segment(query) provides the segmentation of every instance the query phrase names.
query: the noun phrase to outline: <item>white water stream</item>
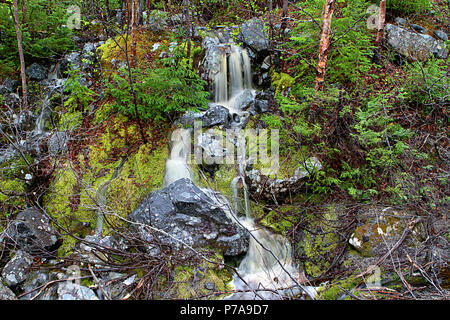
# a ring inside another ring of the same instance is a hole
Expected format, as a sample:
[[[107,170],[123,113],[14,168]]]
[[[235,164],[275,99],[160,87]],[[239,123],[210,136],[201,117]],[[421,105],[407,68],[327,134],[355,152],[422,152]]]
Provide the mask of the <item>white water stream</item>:
[[[244,171],[246,159],[238,159],[238,174],[231,184],[233,193],[232,206],[222,197],[218,197],[208,190],[208,194],[214,198],[219,205],[223,207],[233,221],[248,229],[251,234],[249,248],[247,254],[238,267],[239,276],[235,276],[232,284],[235,290],[240,291],[231,295],[226,299],[278,299],[301,292],[302,290],[312,298],[316,293],[313,287],[305,287],[300,284],[299,270],[292,260],[291,247],[288,241],[283,236],[272,233],[256,224],[253,219],[250,202],[244,177]],[[252,87],[250,60],[246,50],[230,44],[228,57],[224,50],[222,55],[217,57],[219,60],[220,70],[215,77],[215,102],[228,108],[231,114],[236,113],[241,115],[243,111],[235,104],[235,98],[246,89],[254,91]],[[184,129],[178,129],[172,133],[170,155],[166,162],[164,187],[181,178],[191,179],[191,175],[187,161],[191,145],[191,131]],[[242,212],[244,216],[236,216],[233,212]]]

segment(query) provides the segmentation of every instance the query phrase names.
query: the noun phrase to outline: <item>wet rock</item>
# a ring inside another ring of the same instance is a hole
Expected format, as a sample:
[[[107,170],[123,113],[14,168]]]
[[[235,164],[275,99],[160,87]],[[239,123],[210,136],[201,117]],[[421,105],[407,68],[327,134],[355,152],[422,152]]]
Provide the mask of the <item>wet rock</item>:
[[[94,64],[96,59],[95,54],[97,47],[101,44],[99,44],[88,42],[83,47],[82,52],[80,57],[81,59],[81,66],[83,70],[86,70],[92,68]]]
[[[253,106],[254,102],[254,95],[251,90],[247,89],[246,89],[234,97],[229,101],[230,104],[234,109],[239,110],[245,111],[249,109]]]
[[[0,95],[3,95],[8,93],[12,93],[16,91],[18,85],[18,81],[17,80],[13,80],[9,78],[8,78],[3,81],[2,85],[0,85]]]
[[[435,30],[434,32],[434,36],[443,41],[447,41],[448,40],[448,36],[447,33],[441,30]]]
[[[87,287],[81,285],[70,281],[65,281],[58,284],[57,294],[58,296],[58,300],[99,300],[99,299],[95,292]]]
[[[124,251],[129,248],[129,244],[122,238],[118,239],[113,236],[100,237],[99,235],[87,235],[81,243],[79,247],[81,256],[90,263],[95,264],[100,264],[103,262],[98,258],[106,255],[104,250],[119,250]],[[97,250],[100,248],[102,250]]]
[[[67,70],[77,70],[81,68],[81,54],[78,52],[71,52],[65,56],[63,61],[62,64],[62,69]]]
[[[26,280],[31,266],[33,262],[32,257],[24,251],[20,250],[16,252],[16,253],[12,259],[7,263],[2,272],[2,276],[4,280],[9,287],[13,287],[18,285]]]
[[[181,118],[177,120],[176,125],[176,126],[180,125],[184,128],[190,128],[194,127],[195,120],[196,121],[202,121],[203,113],[186,112]]]
[[[151,243],[155,243],[157,238],[163,245],[170,245],[179,249],[183,248],[182,242],[195,248],[210,246],[222,250],[225,255],[234,256],[247,251],[249,236],[248,231],[232,221],[229,215],[231,209],[225,199],[219,194],[207,189],[201,189],[194,185],[192,181],[184,178],[176,181],[163,189],[150,193],[134,212],[129,216],[130,220],[142,224],[135,226],[139,234]],[[159,232],[146,228],[146,224],[164,232]],[[150,246],[148,250],[157,254],[157,248]]]
[[[211,103],[209,108],[203,115],[201,119],[203,123],[203,127],[211,127],[217,125],[224,125],[228,124],[229,120],[229,113],[228,109],[223,106],[217,104]]]
[[[304,167],[297,168],[292,176],[287,178],[278,178],[276,177],[272,178],[268,175],[263,174],[259,169],[251,169],[246,171],[246,179],[250,192],[254,193],[268,200],[271,200],[281,198],[288,193],[293,192],[299,188],[307,177],[312,173],[322,169],[322,165],[318,159],[313,157],[305,161]],[[266,168],[267,173],[274,173],[276,169]]]
[[[415,24],[410,24],[411,29],[412,29],[417,32],[422,34],[426,34],[427,33],[427,29],[419,25]]]
[[[37,209],[33,207],[24,210],[17,215],[16,220],[9,225],[5,231],[3,236],[10,247],[19,248],[35,256],[44,256],[48,254],[48,252],[56,249],[57,239],[55,230],[51,226],[47,217]]]
[[[255,107],[254,109],[256,113],[264,113],[268,112],[269,108],[269,101],[267,100],[255,100]]]
[[[408,25],[408,21],[400,17],[396,17],[398,18],[395,18],[395,23],[401,26],[406,26]]]
[[[242,42],[253,50],[257,53],[260,54],[269,50],[269,41],[267,31],[264,24],[262,20],[257,18],[253,18],[245,22],[241,27],[241,31],[238,36],[238,40]]]
[[[42,270],[38,270],[30,273],[27,279],[21,286],[22,291],[27,294],[24,295],[19,299],[24,300],[29,300],[33,298],[36,300],[54,300],[57,298],[56,287],[54,286],[50,286],[40,292],[40,289],[36,289],[44,285],[50,281],[57,279],[56,274],[48,271]]]
[[[213,282],[207,281],[209,282],[205,282],[204,287],[205,289],[210,290],[211,290],[211,291],[215,289],[215,284]]]
[[[47,78],[47,70],[41,65],[37,63],[33,63],[32,65],[27,68],[26,69],[26,75],[33,81],[39,81],[43,80]]]
[[[6,286],[2,283],[3,281],[1,277],[0,280],[0,300],[17,300],[17,298],[12,290]]]
[[[208,158],[206,159],[211,159],[211,163],[214,163],[214,159],[225,159],[226,154],[226,150],[223,146],[222,137],[218,134],[212,129],[210,129],[205,132],[199,135],[197,141],[197,146],[201,147],[203,156],[203,159]]]
[[[443,41],[437,40],[428,35],[421,34],[407,30],[391,24],[387,24],[385,28],[385,37],[388,44],[396,51],[410,60],[414,60],[425,61],[430,58],[433,53],[435,57],[443,59],[447,57],[448,51]]]
[[[107,273],[102,273],[101,275],[100,284],[103,290],[109,299],[114,300],[121,300],[126,297],[129,292],[129,288],[132,284],[136,282],[136,275],[128,276],[130,275],[113,272],[109,272]],[[98,290],[99,297],[103,297],[103,294],[101,290]]]
[[[202,63],[202,78],[208,82],[211,86],[214,83],[216,75],[220,72],[220,58],[222,54],[219,45],[220,41],[219,41],[218,37],[212,36],[206,36],[202,42],[202,47],[205,51],[205,56]]]
[[[68,149],[68,142],[69,138],[66,132],[54,132],[50,137],[47,142],[48,150],[49,154],[53,156],[57,156],[57,155],[66,153]]]

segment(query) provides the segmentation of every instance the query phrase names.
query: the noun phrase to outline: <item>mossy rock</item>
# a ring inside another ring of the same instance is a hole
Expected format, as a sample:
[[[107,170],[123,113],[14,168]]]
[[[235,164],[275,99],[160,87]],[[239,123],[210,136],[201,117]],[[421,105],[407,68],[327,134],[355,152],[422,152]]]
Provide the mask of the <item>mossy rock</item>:
[[[166,279],[161,279],[164,281],[162,288],[167,288],[166,292],[162,294],[165,298],[186,299],[220,299],[225,296],[220,293],[232,290],[231,283],[233,277],[231,271],[225,268],[219,267],[223,261],[223,257],[220,253],[209,250],[202,250],[202,254],[215,263],[211,263],[205,260],[201,260],[196,263],[193,261],[188,265],[181,266],[176,266],[171,276],[172,280],[169,285]]]
[[[365,214],[368,219],[358,227],[351,236],[349,240],[350,245],[363,257],[368,257],[381,256],[399,240],[412,218],[412,216],[403,210],[396,210],[390,207],[384,208],[373,208],[369,208]],[[404,245],[414,247],[424,240],[424,232],[421,224],[417,224],[404,242]]]
[[[348,294],[345,292],[347,291],[351,292],[354,287],[358,286],[362,281],[354,276],[348,276],[347,278],[339,280],[332,281],[332,282],[325,285],[317,290],[318,294],[317,299],[320,300],[337,300],[345,298],[348,298]]]
[[[59,165],[55,173],[54,178],[48,192],[44,197],[44,204],[50,215],[56,219],[58,223],[74,234],[83,237],[96,228],[99,206],[103,206],[109,214],[106,219],[112,223],[122,223],[120,217],[125,217],[135,209],[146,194],[156,189],[161,188],[164,175],[165,160],[169,154],[164,140],[156,147],[150,143],[142,145],[130,152],[128,145],[136,145],[139,134],[135,125],[130,124],[125,116],[116,115],[108,119],[108,125],[103,128],[103,132],[90,142],[86,152],[80,153],[75,161],[67,161]],[[66,235],[59,254],[66,255],[71,251],[75,242],[72,237]],[[108,224],[103,224],[103,232],[106,236],[111,230]],[[147,135],[151,137],[151,127]]]
[[[308,222],[303,233],[301,241],[297,242],[295,246],[301,263],[307,276],[316,277],[320,276],[330,267],[332,262],[337,254],[338,245],[340,240],[339,235],[336,231],[339,223],[338,218],[338,213],[339,209],[336,206],[330,205],[321,212],[314,212],[306,213],[305,219]]]

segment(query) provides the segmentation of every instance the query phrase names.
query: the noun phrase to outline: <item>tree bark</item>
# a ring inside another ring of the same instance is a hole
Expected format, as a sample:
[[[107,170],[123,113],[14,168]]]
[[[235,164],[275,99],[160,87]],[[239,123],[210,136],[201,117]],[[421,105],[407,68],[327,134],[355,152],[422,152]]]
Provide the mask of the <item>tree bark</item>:
[[[137,60],[137,56],[136,58],[137,53],[136,50],[137,44],[136,33],[137,35],[138,14],[138,0],[130,0],[132,1],[131,6],[131,58],[131,68],[136,68]]]
[[[384,29],[385,25],[386,15],[386,0],[380,0],[380,4],[379,23],[377,32],[376,45],[379,46],[383,38]]]
[[[320,47],[318,63],[317,68],[317,74],[315,82],[315,88],[316,92],[323,90],[324,86],[326,70],[328,58],[328,51],[330,46],[330,42],[331,28],[332,17],[334,10],[335,0],[327,0],[323,10],[323,18],[322,31],[320,43]]]
[[[192,26],[192,19],[190,11],[190,1],[188,0],[184,0],[184,7],[186,18],[187,28],[186,26],[187,34],[187,56],[190,57],[191,51],[191,46]]]
[[[282,7],[282,14],[281,31],[281,35],[284,40],[285,37],[285,30],[287,26],[288,7],[288,0],[283,0]]]
[[[20,24],[18,12],[18,4],[17,0],[13,0],[13,7],[14,7],[13,11],[15,27],[18,47],[20,64],[21,71],[22,87],[22,94],[23,106],[25,113],[26,111],[26,117],[28,114],[27,110],[28,108],[28,95],[26,78],[25,69],[25,64],[23,52],[22,42],[22,38],[19,24]]]

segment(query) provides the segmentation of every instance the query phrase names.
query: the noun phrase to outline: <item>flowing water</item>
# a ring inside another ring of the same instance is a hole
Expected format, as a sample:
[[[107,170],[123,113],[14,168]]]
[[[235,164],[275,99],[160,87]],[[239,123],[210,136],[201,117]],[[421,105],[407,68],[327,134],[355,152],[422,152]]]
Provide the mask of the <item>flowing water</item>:
[[[287,239],[278,234],[274,234],[256,224],[253,218],[248,192],[244,177],[244,171],[246,159],[238,159],[238,174],[231,184],[233,197],[231,206],[223,196],[219,196],[210,190],[203,190],[216,200],[218,205],[222,206],[234,222],[246,228],[251,234],[248,253],[238,267],[239,276],[235,276],[232,285],[237,292],[225,299],[279,299],[283,297],[296,294],[302,291],[311,297],[314,297],[314,288],[302,286],[299,282],[300,275],[297,267],[292,260],[291,247]],[[215,52],[219,71],[215,76],[214,88],[215,92],[215,102],[224,106],[230,110],[230,114],[236,113],[240,116],[243,112],[236,103],[236,98],[245,90],[251,90],[253,94],[250,60],[247,51],[231,43],[226,47],[221,46],[222,54]],[[166,162],[166,168],[164,180],[164,187],[181,178],[192,178],[187,161],[190,149],[191,131],[186,129],[178,129],[172,133],[170,155]],[[244,215],[237,216],[238,211]]]

